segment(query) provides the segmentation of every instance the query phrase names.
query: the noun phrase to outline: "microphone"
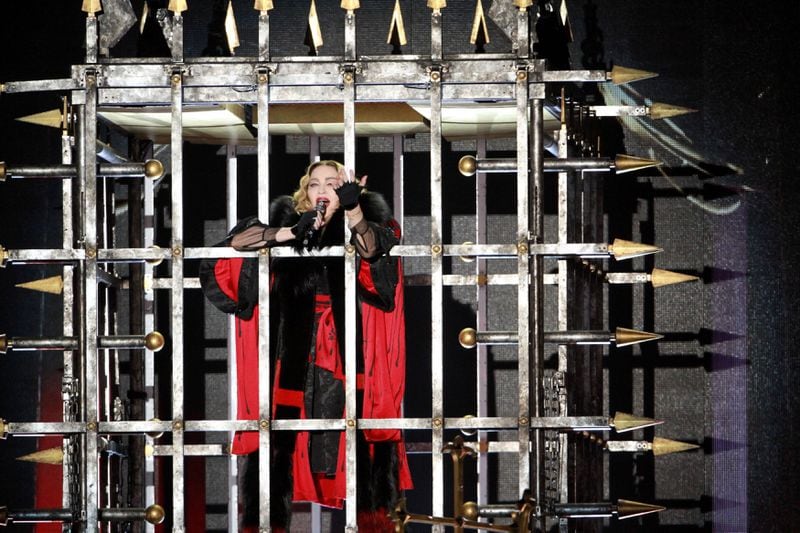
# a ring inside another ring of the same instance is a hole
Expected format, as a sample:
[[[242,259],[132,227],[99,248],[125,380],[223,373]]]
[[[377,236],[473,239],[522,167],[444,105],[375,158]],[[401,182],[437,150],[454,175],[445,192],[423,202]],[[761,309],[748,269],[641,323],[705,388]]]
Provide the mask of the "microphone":
[[[314,211],[321,214],[322,218],[324,218],[329,200],[322,198],[317,200],[317,202],[314,208]],[[305,247],[309,247],[309,244],[312,240],[317,230],[312,225],[306,233],[305,238],[303,243]]]

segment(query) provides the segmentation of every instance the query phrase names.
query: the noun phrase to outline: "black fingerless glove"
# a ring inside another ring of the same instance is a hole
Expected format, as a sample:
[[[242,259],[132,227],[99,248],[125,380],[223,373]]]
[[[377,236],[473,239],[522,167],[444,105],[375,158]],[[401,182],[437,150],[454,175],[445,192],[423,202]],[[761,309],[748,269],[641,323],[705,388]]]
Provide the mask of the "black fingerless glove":
[[[303,213],[298,221],[290,230],[295,237],[296,238],[303,238],[313,226],[314,223],[317,217],[318,212],[314,210],[310,210]]]
[[[350,210],[356,207],[362,190],[362,187],[356,182],[347,182],[335,190],[340,203],[345,210]]]

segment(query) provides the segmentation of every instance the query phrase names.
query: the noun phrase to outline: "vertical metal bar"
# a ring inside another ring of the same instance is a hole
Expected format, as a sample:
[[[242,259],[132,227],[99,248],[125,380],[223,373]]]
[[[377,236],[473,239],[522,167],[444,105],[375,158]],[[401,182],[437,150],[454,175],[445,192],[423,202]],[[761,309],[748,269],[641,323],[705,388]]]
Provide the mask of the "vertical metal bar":
[[[237,206],[238,186],[238,163],[236,145],[226,145],[226,195],[227,203],[226,216],[227,228],[231,228],[235,225],[238,218]],[[227,321],[228,330],[227,341],[227,352],[229,356],[227,360],[228,390],[228,416],[230,420],[235,420],[237,416],[237,361],[235,356],[236,350],[236,318],[228,314]],[[228,531],[238,531],[238,457],[232,454],[228,458]],[[235,432],[231,431],[229,435],[229,442],[233,441]]]
[[[184,347],[183,234],[183,145],[182,110],[183,94],[182,90],[183,76],[180,70],[174,70],[171,76],[171,160],[172,164],[171,185],[171,217],[172,227],[171,248],[172,252],[171,271],[171,314],[172,366],[172,419],[173,423],[172,440],[173,453],[172,458],[172,477],[173,531],[180,532],[185,531],[185,477],[184,464]],[[176,13],[176,21],[181,19]]]
[[[488,386],[489,381],[488,364],[488,346],[482,342],[477,345],[477,417],[484,417],[489,416],[489,409]],[[485,172],[476,172],[476,243],[483,244],[488,243],[487,234],[488,221],[487,216],[486,189],[487,181]],[[478,505],[485,505],[489,503],[489,454],[480,452],[478,456],[477,464],[478,478]],[[476,288],[477,311],[476,324],[478,331],[488,330],[488,286],[484,284],[478,284]],[[482,159],[486,158],[486,137],[477,138],[476,157]],[[480,279],[487,274],[487,260],[479,258],[476,262],[476,273]],[[478,431],[478,442],[488,441],[488,433],[484,431]]]
[[[271,414],[270,401],[270,379],[271,373],[269,353],[270,314],[269,297],[269,257],[267,249],[263,249],[258,258],[259,284],[258,304],[259,316],[258,344],[259,406],[259,523],[263,531],[269,531],[271,509],[269,491],[271,475],[270,468],[271,445],[269,423]],[[263,68],[257,72],[257,104],[259,125],[258,134],[258,172],[257,194],[258,202],[258,215],[260,220],[269,222],[269,72]]]
[[[92,64],[97,63],[98,47],[98,25],[96,16],[92,13],[89,13],[86,19],[86,64]]]
[[[83,263],[82,280],[82,288],[85,304],[82,328],[83,334],[83,378],[85,390],[83,399],[85,420],[87,424],[84,464],[85,480],[85,510],[87,529],[91,531],[97,530],[99,501],[98,484],[99,475],[98,466],[98,437],[97,433],[98,421],[98,350],[97,344],[98,330],[97,249],[97,231],[96,208],[97,191],[96,160],[97,80],[94,71],[86,73],[85,84],[86,90],[82,136],[83,164],[82,168],[84,196],[82,207],[83,213],[83,230],[86,259]]]
[[[315,162],[321,160],[320,151],[320,137],[316,135],[309,135],[309,162]]]
[[[171,51],[173,63],[182,63],[184,60],[184,26],[182,14],[176,11],[173,15]]]
[[[311,525],[312,533],[321,533],[322,529],[321,523],[322,519],[321,505],[316,503],[311,503]],[[309,163],[320,161],[320,138],[316,135],[309,135]]]
[[[350,232],[345,221],[346,251],[344,262],[345,314],[345,408],[346,428],[345,432],[346,446],[346,492],[347,496],[346,515],[346,532],[351,533],[357,532],[357,489],[356,470],[357,438],[356,345],[356,323],[357,319],[356,300],[356,255],[354,247],[349,244]],[[344,125],[344,164],[347,169],[356,169],[355,136],[355,72],[347,69],[344,73],[344,99],[343,103]],[[355,49],[355,22],[353,14],[352,29],[346,31],[346,50]],[[352,15],[348,13],[347,20]]]
[[[529,224],[529,181],[528,166],[529,162],[528,103],[528,74],[526,68],[518,68],[516,75],[516,115],[517,125],[516,134],[517,156],[517,231],[516,240],[519,246],[518,261],[518,300],[517,305],[518,321],[518,339],[529,339],[530,329],[529,317],[530,293],[529,287],[530,257],[528,253]],[[526,342],[518,342],[518,442],[519,446],[518,465],[518,490],[520,498],[524,491],[530,489],[530,417],[534,414],[529,411],[530,379],[530,344]]]
[[[542,417],[542,381],[544,356],[543,275],[543,258],[537,254],[530,262],[531,281],[529,307],[531,328],[529,340],[532,350],[529,375],[530,405],[529,411],[531,416]],[[544,117],[543,104],[544,88],[540,86],[533,90],[537,95],[531,102],[530,139],[531,181],[529,195],[531,199],[529,207],[531,216],[532,242],[537,244],[543,242],[543,138]],[[543,484],[542,460],[544,451],[541,429],[533,432],[533,462],[530,473],[533,496],[537,502],[542,502]]]
[[[146,394],[144,409],[144,420],[150,420],[154,418],[156,413],[154,353],[149,350],[144,350],[144,390]],[[144,219],[143,226],[144,247],[150,247],[154,245],[155,208],[154,203],[155,185],[154,180],[143,180]],[[153,280],[154,265],[149,262],[144,262],[144,279],[143,308],[144,314],[143,331],[155,331],[155,314]],[[155,457],[151,454],[145,454],[145,483],[144,506],[155,504]],[[152,435],[145,435],[145,444],[151,446],[155,443]],[[152,532],[156,529],[151,523],[145,523],[145,531]]]
[[[570,189],[574,187],[574,175],[571,180],[567,172],[558,172],[558,241],[560,245],[569,242],[572,225],[570,221],[570,207],[574,210],[575,206],[570,205],[571,200]],[[571,284],[568,261],[562,259],[558,261],[558,268],[557,272],[558,282],[557,288],[558,294],[557,324],[559,331],[568,331],[572,325],[569,316],[569,302],[574,300],[570,298]],[[568,438],[566,434],[561,432],[558,436],[559,444],[559,452],[558,456],[559,466],[558,492],[560,501],[565,502],[569,501],[568,487]],[[566,120],[566,104],[563,89],[562,92],[562,109],[561,126],[558,136],[558,157],[563,159],[568,157],[567,131]],[[568,351],[575,353],[579,351],[576,347],[563,344],[558,346],[558,364],[557,371],[566,376],[568,360]],[[567,416],[566,404],[556,415],[561,416]]]
[[[404,176],[404,155],[403,136],[396,133],[393,137],[393,208],[394,216],[401,228],[404,228],[404,196],[403,192]]]
[[[270,57],[270,46],[269,39],[270,35],[269,28],[269,12],[266,10],[259,12],[258,37],[258,57],[259,61],[264,62],[269,61]]]
[[[442,124],[441,120],[442,102],[441,68],[436,62],[441,60],[442,52],[442,42],[441,13],[435,9],[431,16],[431,59],[433,63],[430,75],[430,100],[431,104],[430,137],[431,246],[431,366],[432,410],[432,515],[444,516],[444,458],[441,452],[444,446],[443,437],[444,414],[443,409],[443,273],[442,237],[443,217],[442,190]],[[442,525],[434,525],[432,529],[435,533],[443,533]]]
[[[356,16],[354,11],[351,10],[346,12],[345,19],[345,40],[344,57],[346,61],[355,60],[357,55],[356,44]]]
[[[63,335],[68,336],[74,336],[74,297],[75,293],[74,280],[74,266],[68,265],[62,268],[63,287],[62,294],[62,313]],[[73,211],[73,180],[62,180],[62,248],[69,249],[74,248]],[[74,414],[71,410],[71,404],[75,401],[73,384],[75,351],[64,351],[63,356],[63,364],[62,391],[64,403],[63,421],[74,421]],[[62,445],[64,452],[62,484],[62,505],[66,508],[71,508],[72,502],[70,491],[70,466],[72,459],[70,443],[79,437],[73,436],[65,436]],[[71,138],[66,128],[62,132],[62,164],[69,164],[73,162]],[[65,99],[63,123],[68,124],[68,109]]]

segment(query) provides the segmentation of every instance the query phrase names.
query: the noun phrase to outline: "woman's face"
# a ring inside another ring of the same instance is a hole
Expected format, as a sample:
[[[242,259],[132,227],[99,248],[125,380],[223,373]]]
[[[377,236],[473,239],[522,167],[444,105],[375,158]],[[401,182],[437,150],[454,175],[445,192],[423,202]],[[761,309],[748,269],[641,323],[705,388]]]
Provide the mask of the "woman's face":
[[[340,179],[339,173],[337,169],[326,165],[322,165],[313,169],[310,175],[307,187],[307,192],[308,198],[312,206],[316,206],[319,200],[327,200],[327,204],[325,216],[326,222],[340,208],[339,199],[334,189],[339,185]]]

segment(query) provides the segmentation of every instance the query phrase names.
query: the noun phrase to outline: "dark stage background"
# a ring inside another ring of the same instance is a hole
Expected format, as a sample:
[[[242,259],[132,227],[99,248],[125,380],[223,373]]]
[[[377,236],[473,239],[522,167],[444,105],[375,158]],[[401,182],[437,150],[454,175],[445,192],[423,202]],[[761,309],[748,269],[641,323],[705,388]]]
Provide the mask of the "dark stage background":
[[[800,288],[796,267],[800,261],[798,169],[798,114],[796,110],[798,83],[797,25],[800,20],[800,4],[795,2],[759,3],[741,1],[666,2],[655,0],[568,1],[575,39],[570,47],[572,68],[583,68],[581,63],[618,64],[660,72],[660,77],[633,85],[642,98],[694,108],[699,112],[677,119],[666,137],[679,140],[681,149],[674,153],[652,142],[652,134],[635,124],[623,128],[627,150],[644,156],[649,148],[678,168],[688,152],[696,152],[700,160],[722,167],[728,164],[741,171],[691,183],[712,183],[736,189],[740,195],[718,199],[709,192],[698,231],[688,237],[682,252],[703,258],[706,293],[702,311],[681,309],[681,301],[668,302],[676,316],[697,311],[711,336],[723,341],[716,362],[732,356],[741,366],[712,368],[697,396],[706,420],[704,485],[688,489],[692,495],[701,495],[702,527],[719,531],[793,532],[800,521],[798,456],[797,452],[799,359],[797,317]],[[69,65],[82,62],[84,26],[79,0],[36,2],[0,2],[0,82],[69,77]],[[60,183],[54,180],[0,182],[0,243],[8,249],[58,247],[61,241]],[[14,118],[59,107],[60,94],[1,94],[0,99],[0,159],[12,164],[61,162],[59,131],[15,122]],[[14,288],[15,283],[56,274],[58,268],[33,266],[12,266],[0,271],[0,332],[13,336],[60,335],[60,304],[56,298]],[[43,352],[6,354],[0,360],[0,417],[15,421],[40,420],[37,402],[41,388],[54,384],[39,378],[59,373],[58,358]],[[35,449],[35,439],[12,438],[0,444],[0,504],[11,508],[33,506],[33,466],[13,459]],[[205,46],[209,2],[194,1],[187,13],[187,47],[197,56]],[[223,160],[213,155],[215,147],[188,147],[186,176],[224,172]],[[627,182],[609,186],[608,210],[623,206],[635,187]],[[403,0],[403,7],[423,27],[427,10],[422,1]],[[661,210],[668,231],[686,235],[682,217]],[[254,18],[251,0],[234,1],[241,24]],[[682,531],[681,526],[661,524],[653,518],[636,527],[649,531]],[[135,41],[130,36],[113,52],[115,56],[135,55]],[[444,14],[472,11],[472,1],[452,1]],[[286,48],[291,53],[305,54],[300,31]],[[415,53],[424,53],[424,31],[414,35]],[[653,190],[677,191],[670,183],[653,179]],[[421,214],[429,209],[406,198],[407,210]],[[687,199],[681,208],[696,213],[703,208]],[[253,42],[244,42],[240,54],[252,52]],[[605,98],[623,98],[621,91],[610,91]],[[297,11],[299,3],[287,8],[281,0],[275,7]],[[326,54],[339,49],[333,36]],[[449,39],[466,37],[462,27]],[[141,0],[132,1],[137,13],[141,13]],[[493,205],[490,210],[503,213],[505,206]],[[280,34],[291,39],[287,25]]]

